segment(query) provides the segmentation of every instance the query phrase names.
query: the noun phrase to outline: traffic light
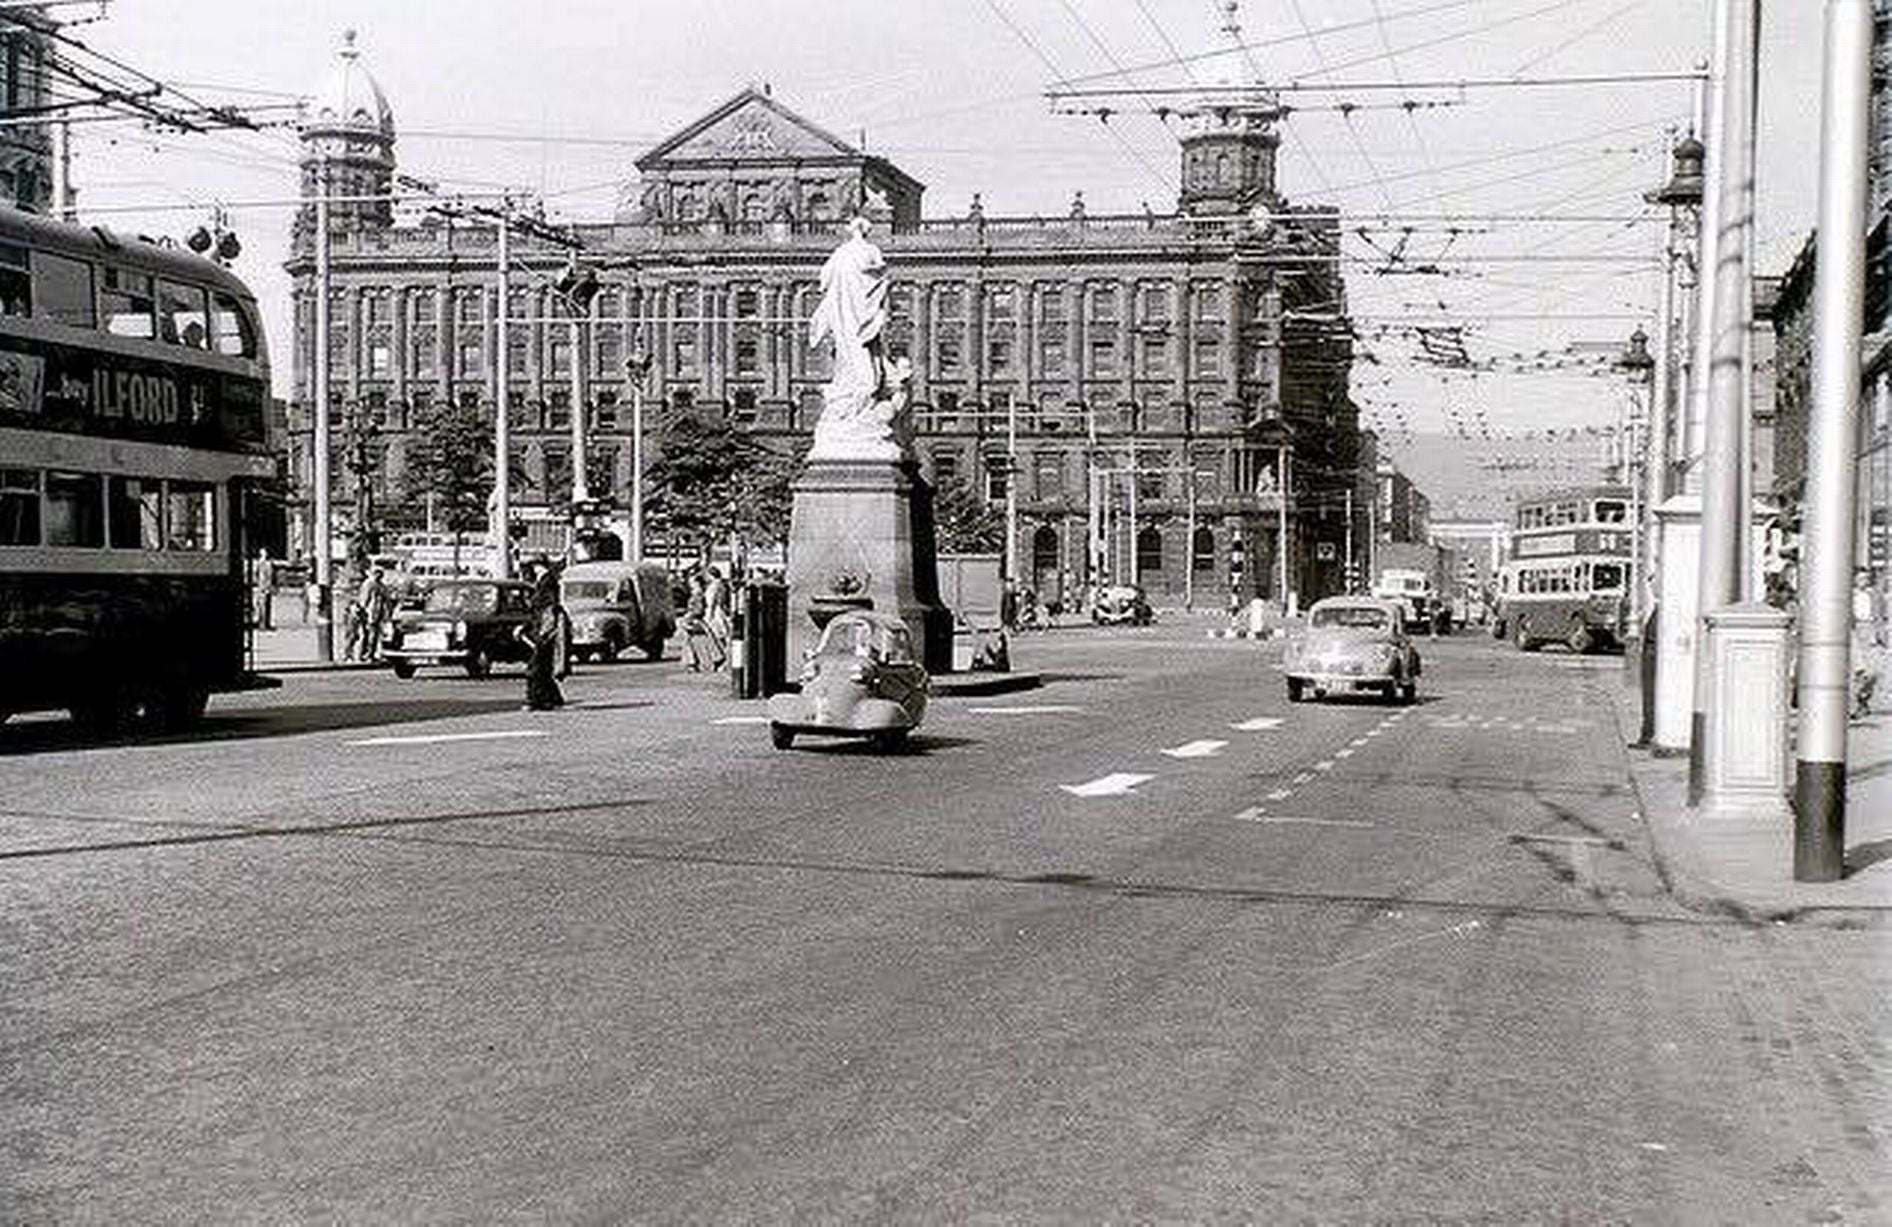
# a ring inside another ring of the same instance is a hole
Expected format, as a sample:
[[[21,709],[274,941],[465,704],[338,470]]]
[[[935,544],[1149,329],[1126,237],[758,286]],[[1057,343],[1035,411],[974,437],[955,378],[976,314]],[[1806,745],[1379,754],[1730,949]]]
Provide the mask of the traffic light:
[[[588,266],[578,264],[575,258],[567,263],[553,283],[554,290],[577,310],[584,309],[599,290],[599,281],[596,271]]]

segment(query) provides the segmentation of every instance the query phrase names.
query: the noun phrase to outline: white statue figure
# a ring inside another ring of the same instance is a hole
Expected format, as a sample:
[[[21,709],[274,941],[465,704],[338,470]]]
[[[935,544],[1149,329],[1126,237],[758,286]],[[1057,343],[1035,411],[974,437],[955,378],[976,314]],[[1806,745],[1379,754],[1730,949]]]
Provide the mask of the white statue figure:
[[[883,253],[867,236],[871,225],[865,216],[857,216],[849,222],[849,237],[833,251],[820,272],[822,297],[810,320],[810,345],[830,341],[834,352],[833,373],[823,392],[823,408],[815,429],[810,459],[905,459],[911,435],[906,426],[908,365],[903,361],[890,370],[884,351],[888,281]]]

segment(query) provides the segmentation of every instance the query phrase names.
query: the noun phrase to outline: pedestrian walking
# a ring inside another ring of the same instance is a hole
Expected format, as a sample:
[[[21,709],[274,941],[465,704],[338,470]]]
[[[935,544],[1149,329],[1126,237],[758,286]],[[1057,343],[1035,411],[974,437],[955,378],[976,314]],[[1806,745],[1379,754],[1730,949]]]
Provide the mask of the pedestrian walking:
[[[730,587],[719,568],[712,566],[705,587],[705,625],[713,642],[716,666],[719,670],[728,654],[732,628]]]
[[[708,624],[708,587],[702,572],[692,572],[681,626],[685,639],[685,657],[688,668],[693,672],[716,671],[722,667],[722,658]]]
[[[388,612],[388,593],[381,565],[371,566],[357,591],[350,613],[346,658],[373,662],[379,655],[383,624]],[[358,647],[361,655],[354,655]]]
[[[526,676],[525,706],[531,710],[551,710],[563,706],[565,699],[556,677],[558,647],[562,637],[563,619],[559,603],[557,575],[548,569],[541,572],[535,582],[531,598],[531,619],[519,632],[527,640],[531,649]]]
[[[249,578],[253,610],[252,625],[259,630],[273,630],[273,592],[275,580],[275,570],[266,548],[259,546],[251,563]]]

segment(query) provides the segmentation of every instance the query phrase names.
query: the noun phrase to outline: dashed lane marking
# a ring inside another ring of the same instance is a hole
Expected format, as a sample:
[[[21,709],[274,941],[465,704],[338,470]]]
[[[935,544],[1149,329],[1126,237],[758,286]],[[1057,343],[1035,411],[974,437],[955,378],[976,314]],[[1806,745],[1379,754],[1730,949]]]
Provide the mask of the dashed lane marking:
[[[1352,748],[1348,747],[1339,750],[1335,752],[1336,759],[1346,759],[1352,757],[1356,751]]]
[[[1358,748],[1363,747],[1367,744],[1368,738],[1363,736],[1352,739],[1349,743],[1349,747]]]
[[[1313,772],[1301,772],[1294,777],[1292,782],[1298,786],[1310,782],[1314,777]]]
[[[1326,772],[1330,771],[1334,768],[1335,764],[1333,760],[1321,760],[1315,764],[1313,770],[1317,772]]]
[[[1082,707],[1071,705],[1017,705],[1013,706],[973,706],[966,709],[967,713],[990,715],[1033,715],[1078,713],[1083,711]]]
[[[719,726],[748,725],[759,725],[769,723],[769,717],[761,715],[739,715],[716,718],[712,723]]]
[[[1299,825],[1358,829],[1371,828],[1377,825],[1373,822],[1365,820],[1350,820],[1295,816],[1257,814],[1256,816],[1247,820],[1272,825]]]
[[[1059,785],[1062,790],[1074,796],[1088,798],[1129,795],[1135,787],[1155,778],[1151,775],[1134,773],[1112,773],[1078,785]]]
[[[1223,740],[1197,740],[1175,747],[1163,749],[1159,752],[1166,756],[1179,759],[1190,759],[1217,756],[1229,743]]]
[[[544,730],[528,730],[522,729],[473,732],[374,737],[345,741],[345,745],[352,747],[373,747],[407,745],[424,745],[461,742],[538,738],[548,735]]]
[[[1287,799],[1292,796],[1292,790],[1288,789],[1277,789],[1267,794],[1267,800],[1272,801],[1279,801]]]
[[[1251,732],[1271,730],[1278,727],[1284,722],[1282,718],[1276,717],[1257,717],[1246,720],[1232,723],[1228,727],[1237,731]]]

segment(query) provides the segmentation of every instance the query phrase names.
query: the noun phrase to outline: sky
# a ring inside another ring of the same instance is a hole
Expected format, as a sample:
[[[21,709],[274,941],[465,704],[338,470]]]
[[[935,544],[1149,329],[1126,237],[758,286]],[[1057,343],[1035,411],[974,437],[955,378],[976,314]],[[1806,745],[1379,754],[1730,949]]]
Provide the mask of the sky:
[[[467,193],[514,189],[539,195],[554,218],[609,217],[642,152],[751,82],[767,82],[780,102],[896,163],[925,183],[928,215],[961,214],[976,191],[988,215],[1062,215],[1080,189],[1091,214],[1174,207],[1176,132],[1147,98],[1088,99],[1056,114],[1044,91],[1061,80],[1180,89],[1228,73],[1256,73],[1271,83],[1339,87],[1288,92],[1278,180],[1293,203],[1337,205],[1349,214],[1349,310],[1361,338],[1354,397],[1396,453],[1408,433],[1464,433],[1473,458],[1486,434],[1502,442],[1549,430],[1584,439],[1619,419],[1629,393],[1622,378],[1575,369],[1518,371],[1523,364],[1598,366],[1604,350],[1654,320],[1661,215],[1641,197],[1665,178],[1665,149],[1695,114],[1694,86],[1684,81],[1436,89],[1425,83],[1686,73],[1708,57],[1710,0],[1244,0],[1237,15],[1248,56],[1175,62],[1228,47],[1221,0],[691,0],[541,0],[108,0],[101,18],[70,30],[90,45],[208,100],[285,105],[319,90],[348,27],[395,110],[400,171]],[[288,349],[286,257],[298,144],[286,110],[271,112],[284,125],[256,133],[168,134],[124,124],[78,125],[73,146],[81,212],[130,232],[184,235],[223,201],[246,249],[236,268],[257,291],[278,353]],[[1756,271],[1782,272],[1813,225],[1823,4],[1796,0],[1764,6]],[[1456,323],[1468,355],[1497,365],[1474,378],[1424,363],[1416,326]],[[69,5],[67,20],[97,16],[90,5]]]

